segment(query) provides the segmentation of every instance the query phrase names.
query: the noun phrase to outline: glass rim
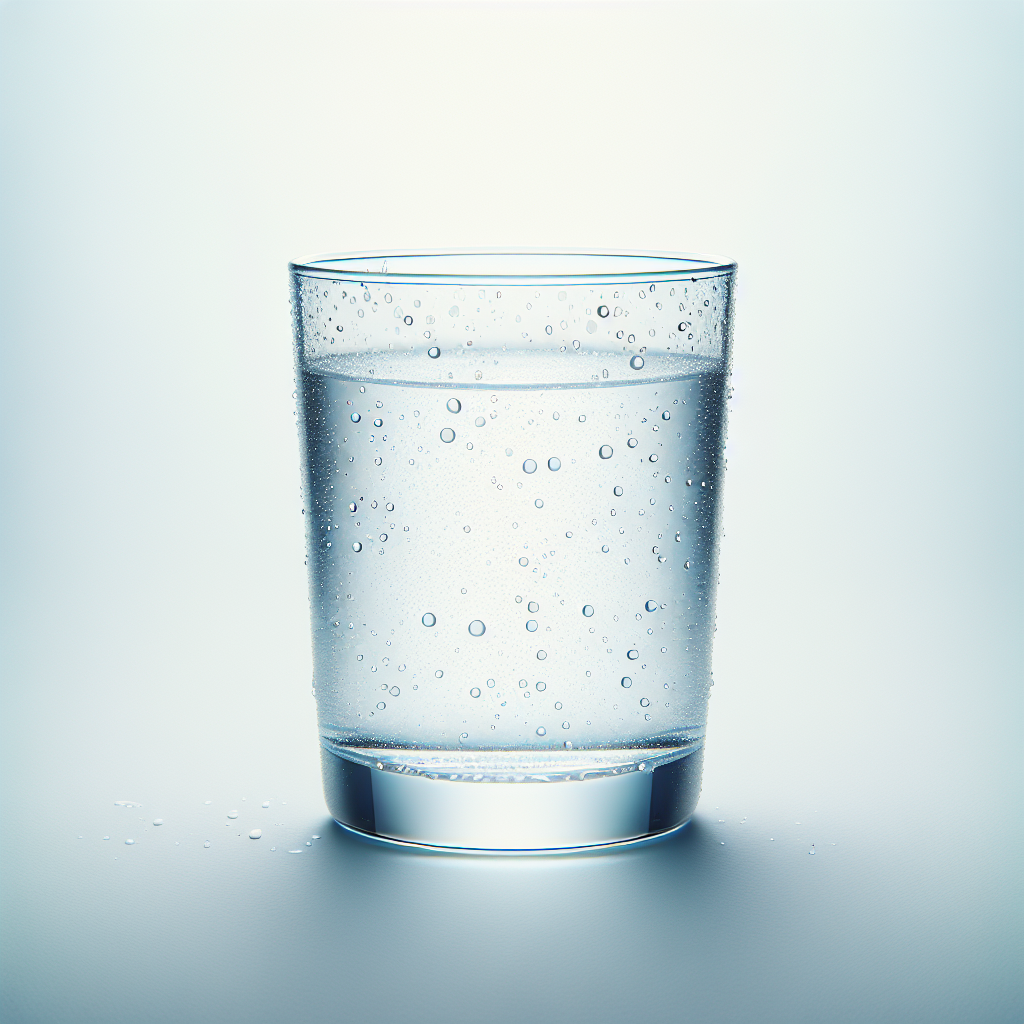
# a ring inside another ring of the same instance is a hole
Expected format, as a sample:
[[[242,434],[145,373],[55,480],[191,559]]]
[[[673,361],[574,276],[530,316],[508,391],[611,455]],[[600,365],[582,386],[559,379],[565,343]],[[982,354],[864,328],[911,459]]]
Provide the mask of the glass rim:
[[[622,284],[703,279],[726,276],[736,272],[737,262],[719,255],[643,250],[612,250],[572,248],[473,247],[423,250],[388,250],[319,254],[291,261],[288,269],[295,276],[361,283],[432,284],[477,286],[481,284],[567,286]],[[590,268],[576,272],[529,270],[522,272],[477,272],[461,269],[451,272],[426,272],[422,267],[424,263],[449,259],[464,266],[475,257],[483,261],[520,258],[525,265],[532,258],[536,264],[543,260],[567,262],[575,258],[583,262],[608,261],[611,270],[601,272]],[[415,261],[421,267],[403,272],[387,265],[389,261]],[[641,269],[626,269],[629,262],[647,264]]]

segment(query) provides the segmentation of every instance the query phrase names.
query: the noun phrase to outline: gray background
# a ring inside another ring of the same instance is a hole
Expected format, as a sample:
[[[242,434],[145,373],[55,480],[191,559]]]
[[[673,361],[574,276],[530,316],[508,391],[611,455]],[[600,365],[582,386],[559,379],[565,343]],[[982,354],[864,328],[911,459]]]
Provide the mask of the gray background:
[[[2,1009],[4,1021],[623,1021],[1014,1021],[1022,1019],[1021,673],[1022,8],[1021,4],[764,4],[7,4],[0,8],[3,424]],[[477,244],[570,245],[724,252],[740,262],[724,549],[704,794],[693,825],[670,840],[612,855],[511,859],[425,855],[363,843],[330,824],[320,796],[307,622],[285,262],[310,252]]]

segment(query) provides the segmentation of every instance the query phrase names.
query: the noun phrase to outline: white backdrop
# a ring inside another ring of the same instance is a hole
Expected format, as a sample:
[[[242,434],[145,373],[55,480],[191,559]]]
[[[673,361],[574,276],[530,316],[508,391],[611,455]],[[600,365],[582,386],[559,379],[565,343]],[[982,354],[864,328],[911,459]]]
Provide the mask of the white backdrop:
[[[229,930],[190,954],[154,926],[139,942],[123,938],[140,905],[166,905],[170,931],[185,936],[189,896],[244,878],[275,893],[276,932],[292,951],[312,942],[326,958],[334,932],[299,938],[315,893],[346,891],[337,864],[403,872],[405,899],[418,906],[470,869],[378,855],[337,836],[321,867],[269,868],[247,846],[224,854],[224,874],[139,841],[135,868],[106,816],[119,797],[181,810],[277,793],[322,830],[293,409],[286,260],[314,252],[479,245],[578,246],[722,252],[740,263],[719,621],[703,800],[690,839],[595,870],[624,901],[647,869],[681,881],[679,912],[701,905],[700,927],[721,940],[681,952],[675,930],[637,913],[630,926],[662,951],[661,981],[636,989],[635,964],[596,942],[602,928],[620,940],[613,900],[581,941],[588,952],[556,977],[525,953],[517,964],[541,986],[483,1005],[506,983],[454,963],[417,978],[425,1005],[352,952],[346,969],[299,971],[270,985],[271,1003],[245,1006],[249,1021],[338,1007],[369,1013],[387,989],[393,1018],[606,1020],[714,997],[720,1020],[1012,1020],[1020,1013],[1021,692],[1022,8],[1021,3],[16,3],[0,7],[4,675],[3,704],[4,1011],[10,1019],[233,1019],[222,997],[245,948],[250,980],[281,955]],[[591,891],[559,862],[542,906],[573,922]],[[474,926],[478,943],[531,929],[513,905]],[[340,931],[389,919],[385,904],[348,894],[361,909]],[[459,899],[423,913],[421,939],[457,904]],[[474,874],[484,904],[510,881]],[[769,860],[762,843],[786,841],[794,860]],[[727,873],[708,866],[733,848],[746,851]],[[447,1006],[438,977],[469,1001]],[[206,964],[189,986],[167,979]]]

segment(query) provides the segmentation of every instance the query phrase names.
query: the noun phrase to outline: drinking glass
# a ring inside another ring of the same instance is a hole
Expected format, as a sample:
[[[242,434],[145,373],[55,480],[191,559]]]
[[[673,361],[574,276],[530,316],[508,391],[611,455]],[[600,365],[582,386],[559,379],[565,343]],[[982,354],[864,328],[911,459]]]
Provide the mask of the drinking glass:
[[[290,264],[316,695],[326,800],[332,816],[348,829],[401,842],[465,850],[553,850],[630,842],[674,829],[688,822],[699,796],[711,668],[735,263],[719,257],[687,254],[504,250],[320,255]]]

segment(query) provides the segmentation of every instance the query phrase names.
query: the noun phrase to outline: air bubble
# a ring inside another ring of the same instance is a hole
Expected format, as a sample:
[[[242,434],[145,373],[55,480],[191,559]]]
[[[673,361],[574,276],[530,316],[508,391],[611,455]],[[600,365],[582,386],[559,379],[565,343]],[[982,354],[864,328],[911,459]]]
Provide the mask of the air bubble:
[[[546,688],[546,683],[542,681],[538,681],[536,684],[536,688],[538,692],[543,692]]]
[[[556,457],[552,457],[548,460],[547,464],[550,471],[557,471],[561,468],[561,464],[560,460]]]
[[[477,637],[483,635],[486,629],[485,624],[480,620],[478,619],[471,622],[468,627],[469,632],[472,636]]]
[[[644,361],[643,357],[639,355],[635,355],[630,359],[629,364],[632,369],[637,370],[643,369]]]
[[[606,460],[611,458],[613,454],[613,448],[609,445],[604,445],[599,448],[599,457]]]
[[[427,612],[422,616],[421,621],[424,626],[433,627],[436,623],[436,618],[434,614]]]
[[[455,433],[453,429],[445,427],[447,428],[442,429],[440,433],[440,439],[445,443],[451,443],[455,438]]]
[[[437,346],[433,346],[428,349],[428,356],[433,359],[437,359],[440,355],[440,350]]]
[[[537,463],[531,459],[524,460],[524,462],[522,467],[525,473],[530,474],[534,473],[537,468]]]
[[[586,617],[592,617],[594,614],[594,607],[588,604],[583,606],[582,610],[582,614]]]
[[[452,398],[447,401],[446,406],[451,413],[456,414],[460,412],[461,408],[461,402],[456,398]]]

